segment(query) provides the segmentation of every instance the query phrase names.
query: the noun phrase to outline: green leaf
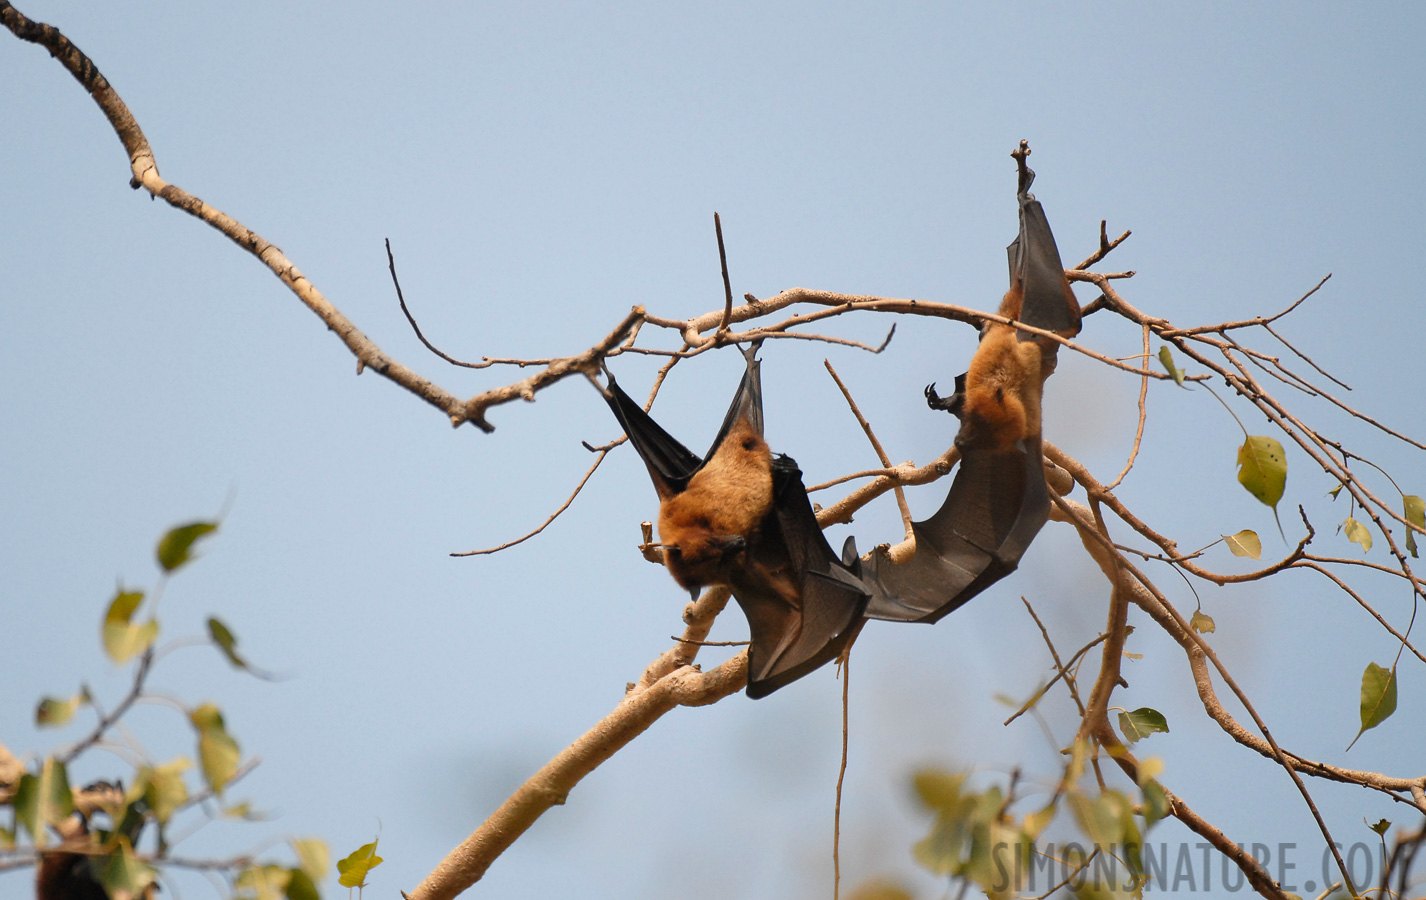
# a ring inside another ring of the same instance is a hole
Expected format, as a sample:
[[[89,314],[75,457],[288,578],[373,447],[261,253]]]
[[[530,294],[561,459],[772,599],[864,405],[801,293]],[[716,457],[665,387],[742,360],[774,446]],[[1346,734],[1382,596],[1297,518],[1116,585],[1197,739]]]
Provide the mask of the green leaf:
[[[162,765],[140,769],[135,787],[160,824],[167,824],[174,812],[188,800],[189,794],[182,774],[193,766],[190,760],[180,757]]]
[[[340,874],[339,885],[349,887],[364,887],[366,875],[374,868],[382,863],[383,859],[376,855],[377,840],[360,847],[345,858],[337,862],[337,869]]]
[[[137,859],[127,837],[119,834],[117,848],[107,856],[99,874],[99,880],[111,898],[128,897],[139,897],[145,889],[156,880],[157,872],[154,868]]]
[[[1349,540],[1360,545],[1364,552],[1370,551],[1372,544],[1372,538],[1368,529],[1362,523],[1350,517],[1343,522],[1342,527],[1343,532]]]
[[[965,777],[964,773],[952,773],[931,769],[922,769],[913,775],[913,786],[918,797],[925,806],[932,809],[953,809],[959,805],[962,797],[962,787]]]
[[[209,522],[194,522],[171,529],[160,540],[157,546],[156,554],[159,564],[167,572],[172,572],[192,559],[192,549],[195,542],[217,530],[217,524]]]
[[[205,780],[212,790],[220,794],[236,773],[241,756],[237,742],[226,730],[221,713],[215,705],[205,704],[190,711],[190,720],[199,733],[198,755]]]
[[[1243,530],[1233,535],[1224,537],[1225,543],[1232,554],[1239,557],[1245,557],[1253,559],[1259,559],[1261,554],[1261,542],[1257,534],[1251,530]]]
[[[1026,815],[1023,827],[1024,831],[1031,839],[1035,839],[1055,819],[1057,812],[1057,804],[1052,802],[1037,811]]]
[[[958,873],[961,865],[961,849],[969,834],[969,830],[962,818],[942,812],[937,815],[930,832],[912,847],[912,854],[917,863],[935,875],[952,875]]]
[[[299,868],[314,882],[324,880],[331,865],[329,848],[323,840],[312,838],[306,839],[293,839],[289,842],[299,861]]]
[[[1156,779],[1149,779],[1142,785],[1143,801],[1142,805],[1146,829],[1163,819],[1170,812],[1170,805],[1166,791]]]
[[[145,596],[142,591],[125,591],[121,588],[108,606],[102,628],[102,635],[105,651],[113,662],[121,665],[149,648],[157,636],[159,627],[157,621],[152,619],[140,625],[133,625],[130,620]]]
[[[285,894],[287,900],[320,900],[320,894],[312,878],[302,868],[294,868],[289,870],[290,878],[287,884]]]
[[[1165,717],[1157,711],[1151,708],[1143,707],[1130,712],[1121,712],[1118,717],[1121,730],[1131,745],[1153,733],[1159,732],[1168,733],[1169,729]]]
[[[1408,522],[1422,528],[1426,528],[1426,502],[1422,497],[1414,495],[1403,495],[1404,517]],[[1407,529],[1406,540],[1406,547],[1413,557],[1417,557],[1417,548],[1414,531]]]
[[[1194,613],[1190,620],[1190,626],[1196,631],[1200,633],[1214,633],[1216,629],[1216,623],[1211,617],[1199,610]]]
[[[1166,345],[1162,345],[1157,356],[1159,360],[1177,385],[1182,386],[1184,381],[1184,373],[1176,365],[1169,347]]]
[[[1392,823],[1388,820],[1383,818],[1374,824],[1368,824],[1369,828],[1380,836],[1384,836],[1389,829]]]
[[[1335,502],[1335,500],[1345,485],[1339,484],[1328,492],[1328,496],[1330,496]]]
[[[71,720],[78,707],[89,701],[87,691],[71,698],[63,700],[47,697],[41,700],[37,707],[35,717],[36,725],[40,727],[57,727],[65,724]]]
[[[1082,830],[1093,843],[1106,847],[1120,843],[1123,832],[1119,811],[1110,795],[1116,793],[1111,789],[1106,791],[1098,797],[1091,797],[1077,790],[1067,795],[1068,804]]]
[[[274,817],[272,813],[255,809],[249,800],[220,808],[220,815],[226,818],[251,822],[265,821]]]
[[[73,796],[70,788],[65,765],[51,757],[46,757],[38,774],[25,773],[21,778],[11,802],[14,808],[15,823],[25,827],[37,847],[45,845],[48,837],[47,826],[57,825],[73,812]]]
[[[1380,724],[1394,713],[1397,703],[1397,687],[1394,671],[1382,667],[1374,663],[1369,663],[1364,671],[1361,684],[1361,695],[1360,708],[1361,728],[1347,749],[1351,748],[1364,732]]]
[[[210,617],[207,621],[210,636],[233,666],[240,669],[246,669],[248,666],[245,660],[240,657],[236,650],[237,639],[230,629],[221,621],[215,617]]]
[[[1276,514],[1276,506],[1283,496],[1287,471],[1285,452],[1280,442],[1269,436],[1249,436],[1239,449],[1237,463],[1239,467],[1238,480],[1259,501],[1273,508]]]

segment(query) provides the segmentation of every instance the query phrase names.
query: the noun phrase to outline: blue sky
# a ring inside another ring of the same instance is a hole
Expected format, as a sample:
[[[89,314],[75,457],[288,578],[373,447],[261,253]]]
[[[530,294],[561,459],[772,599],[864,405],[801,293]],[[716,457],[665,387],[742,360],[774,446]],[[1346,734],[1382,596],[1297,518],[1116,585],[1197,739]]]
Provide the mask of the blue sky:
[[[678,318],[722,304],[711,212],[721,212],[734,291],[766,296],[793,285],[993,307],[1004,289],[1004,246],[1016,232],[1012,147],[1029,138],[1036,185],[1067,262],[1093,249],[1100,221],[1135,232],[1106,265],[1139,273],[1121,289],[1137,307],[1188,326],[1277,312],[1331,271],[1333,279],[1282,326],[1298,347],[1352,386],[1357,407],[1420,436],[1420,259],[1426,180],[1415,160],[1426,120],[1417,5],[897,5],[429,4],[407,14],[366,2],[75,5],[33,1],[21,11],[60,27],[98,63],[146,129],[163,175],[274,241],[383,350],[463,397],[522,376],[517,370],[453,371],[419,347],[394,302],[381,241],[392,240],[407,298],[429,337],[455,356],[547,357],[586,349],[636,304]],[[125,155],[90,99],[42,50],[6,37],[0,55],[6,180],[0,181],[1,330],[8,439],[0,452],[0,560],[6,627],[0,629],[0,739],[16,751],[46,749],[80,732],[34,732],[32,703],[86,681],[111,703],[125,684],[97,651],[97,623],[116,583],[153,585],[152,543],[168,526],[232,507],[200,561],[167,585],[161,614],[169,638],[220,614],[256,663],[291,676],[274,684],[244,678],[201,649],[165,659],[153,686],[193,703],[214,699],[260,768],[237,791],[281,815],[268,825],[210,825],[184,846],[191,855],[249,849],[272,834],[320,834],[342,853],[381,834],[376,891],[410,888],[524,777],[606,713],[677,629],[683,593],[633,548],[657,501],[632,451],[615,452],[569,511],[537,539],[493,557],[449,558],[521,535],[561,503],[617,425],[579,378],[489,415],[498,431],[452,430],[440,413],[368,372],[263,267],[198,222],[129,189]],[[824,670],[766,700],[676,711],[587,780],[494,866],[478,891],[490,896],[822,898],[830,892],[831,811],[840,737],[839,683]],[[906,775],[921,763],[1054,775],[1057,749],[1029,719],[1005,728],[997,694],[1026,697],[1051,670],[1023,594],[1066,648],[1102,628],[1107,590],[1066,526],[1050,524],[1016,573],[936,627],[869,626],[855,653],[842,868],[850,884],[888,873],[937,895],[908,854],[928,822],[911,801]],[[1422,669],[1403,664],[1400,713],[1343,755],[1356,723],[1360,671],[1395,654],[1392,638],[1318,579],[1294,573],[1270,584],[1198,591],[1219,629],[1211,639],[1284,744],[1314,758],[1401,775],[1420,774]],[[763,349],[769,439],[816,483],[875,463],[821,362],[832,359],[895,460],[929,461],[949,444],[955,422],[925,411],[920,388],[963,371],[975,334],[956,323],[904,320],[883,356],[786,340]],[[1238,841],[1295,842],[1317,870],[1316,828],[1284,773],[1234,745],[1200,713],[1182,656],[1139,620],[1120,704],[1163,709],[1174,731],[1150,739],[1169,786]],[[1153,384],[1142,460],[1119,495],[1187,549],[1253,527],[1271,555],[1284,552],[1269,512],[1233,483],[1237,426],[1206,393]],[[1070,357],[1049,385],[1046,436],[1110,480],[1128,453],[1138,386],[1130,377]],[[740,357],[724,351],[676,368],[654,413],[691,447],[707,446],[738,377]],[[1326,553],[1361,555],[1333,530],[1347,512],[1322,496],[1332,485],[1293,449],[1282,523],[1295,541],[1304,504]],[[1424,494],[1418,454],[1295,396],[1319,425]],[[1361,820],[1414,818],[1365,792],[1321,785],[1314,792],[1340,841],[1367,839]],[[171,709],[141,707],[133,725],[159,760],[192,750]],[[1110,356],[1138,353],[1138,332],[1094,315],[1080,339]],[[864,548],[900,533],[889,496],[851,526]],[[1404,628],[1411,597],[1395,583],[1362,582],[1377,609]],[[625,356],[611,365],[633,394],[646,388],[656,364]],[[876,343],[890,322],[870,315],[839,321],[836,333]],[[1053,693],[1046,720],[1060,743],[1074,730],[1066,699]],[[945,495],[941,486],[911,492],[912,510],[924,517]],[[1158,573],[1180,609],[1195,602],[1177,575]],[[714,637],[738,639],[744,625],[730,612]],[[184,898],[210,895],[202,882],[179,881]]]

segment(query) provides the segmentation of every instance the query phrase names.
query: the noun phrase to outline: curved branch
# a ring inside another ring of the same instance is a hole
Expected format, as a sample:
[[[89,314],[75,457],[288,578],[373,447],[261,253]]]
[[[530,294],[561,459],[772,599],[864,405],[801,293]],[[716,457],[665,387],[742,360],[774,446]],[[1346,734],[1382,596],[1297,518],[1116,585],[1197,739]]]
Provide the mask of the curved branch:
[[[480,879],[491,863],[552,806],[562,805],[577,783],[665,714],[678,706],[698,706],[712,703],[741,689],[747,682],[747,654],[742,652],[706,674],[689,665],[678,669],[643,688],[634,687],[611,713],[560,753],[523,784],[482,825],[444,859],[407,897],[411,900],[450,900]]]

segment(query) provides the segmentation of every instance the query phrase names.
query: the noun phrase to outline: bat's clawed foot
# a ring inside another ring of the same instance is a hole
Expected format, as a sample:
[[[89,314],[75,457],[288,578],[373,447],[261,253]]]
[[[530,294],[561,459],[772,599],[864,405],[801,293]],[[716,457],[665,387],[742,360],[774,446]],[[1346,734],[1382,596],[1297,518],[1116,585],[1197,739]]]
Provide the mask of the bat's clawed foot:
[[[957,378],[957,391],[951,395],[942,398],[936,391],[934,382],[927,386],[924,391],[928,406],[934,410],[949,412],[959,417],[963,407],[965,398],[963,389],[962,378]]]

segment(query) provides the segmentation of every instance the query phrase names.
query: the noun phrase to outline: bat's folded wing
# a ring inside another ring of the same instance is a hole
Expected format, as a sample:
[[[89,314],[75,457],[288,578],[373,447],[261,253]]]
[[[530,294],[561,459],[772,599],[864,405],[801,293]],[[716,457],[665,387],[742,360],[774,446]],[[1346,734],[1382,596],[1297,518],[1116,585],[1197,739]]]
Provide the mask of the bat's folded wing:
[[[1048,517],[1049,500],[1043,474],[1039,439],[1028,439],[1004,453],[966,447],[944,505],[926,521],[912,523],[917,548],[913,558],[897,565],[880,549],[865,563],[863,574],[873,593],[865,613],[868,618],[932,623],[945,616],[1012,571]]]
[[[757,536],[747,550],[745,562],[732,577],[732,592],[748,620],[750,632],[748,696],[757,699],[811,672],[838,656],[855,634],[863,620],[862,613],[870,591],[835,555],[822,533],[794,460],[781,456],[773,462],[774,503]]]
[[[710,460],[739,419],[746,417],[753,431],[759,435],[764,434],[763,402],[760,379],[760,362],[755,358],[762,341],[756,341],[742,351],[747,364],[737,392],[711,445],[707,455]]]
[[[645,412],[642,407],[622,390],[611,376],[604,396],[634,447],[647,466],[660,498],[682,491],[687,485],[689,479],[702,467],[704,460],[690,451],[670,435]]]
[[[1023,294],[1021,322],[1071,337],[1079,332],[1081,323],[1081,309],[1068,283],[1055,240],[1041,204],[1027,192],[1019,195],[1019,234],[1007,249],[1012,291],[1018,285]],[[1021,339],[1029,339],[1029,335],[1022,333]]]

